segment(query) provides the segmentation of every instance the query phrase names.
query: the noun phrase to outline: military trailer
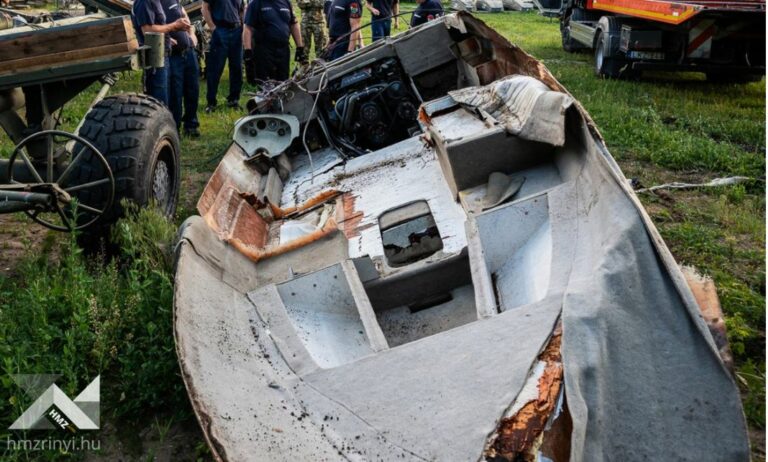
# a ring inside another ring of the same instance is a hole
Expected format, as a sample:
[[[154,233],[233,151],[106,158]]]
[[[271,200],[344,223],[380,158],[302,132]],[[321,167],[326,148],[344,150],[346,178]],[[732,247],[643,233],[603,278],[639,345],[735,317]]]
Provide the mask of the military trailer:
[[[180,141],[172,115],[159,101],[142,94],[106,95],[120,72],[140,69],[162,60],[156,48],[139,45],[130,18],[89,15],[0,31],[0,125],[15,145],[9,157],[0,159],[0,213],[24,212],[36,222],[52,229],[64,231],[83,230],[87,233],[101,233],[121,215],[121,200],[128,199],[142,205],[154,202],[169,216],[175,211],[178,194]],[[61,112],[65,105],[97,81],[103,85],[77,127],[71,132],[60,129]]]

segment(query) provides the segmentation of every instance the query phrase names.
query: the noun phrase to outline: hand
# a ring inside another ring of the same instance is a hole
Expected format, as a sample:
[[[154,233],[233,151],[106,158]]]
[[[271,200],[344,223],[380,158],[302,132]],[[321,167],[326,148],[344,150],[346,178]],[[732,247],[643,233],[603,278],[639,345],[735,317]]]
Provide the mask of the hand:
[[[174,38],[170,38],[171,47],[172,46],[174,46],[178,44],[178,43]]]
[[[188,34],[189,35],[192,45],[193,48],[196,48],[198,44],[198,40],[196,34],[192,32]]]
[[[378,16],[380,15],[380,11],[374,7],[371,7],[370,10],[373,16]]]
[[[400,28],[400,23],[399,18],[395,18],[394,26],[396,30]]]
[[[177,31],[187,31],[191,27],[191,23],[185,18],[179,18],[171,24],[171,26],[172,30]]]
[[[301,46],[297,46],[296,49],[294,59],[297,62],[304,64],[308,63],[308,54],[306,51],[305,47]]]

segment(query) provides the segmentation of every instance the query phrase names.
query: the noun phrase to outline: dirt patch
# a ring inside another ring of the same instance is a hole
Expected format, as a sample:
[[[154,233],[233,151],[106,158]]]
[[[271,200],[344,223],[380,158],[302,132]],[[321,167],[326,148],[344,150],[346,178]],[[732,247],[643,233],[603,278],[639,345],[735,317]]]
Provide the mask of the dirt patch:
[[[180,187],[180,194],[177,214],[181,221],[192,215],[198,214],[196,206],[203,189],[211,176],[211,172],[204,172],[186,171],[182,176]]]
[[[749,436],[751,444],[753,462],[766,462],[766,434],[765,430],[750,426],[749,431]]]
[[[99,433],[100,448],[99,452],[88,452],[84,462],[118,461],[122,462],[151,460],[155,462],[196,462],[200,461],[205,462],[213,460],[196,420],[192,419],[176,422],[156,418],[153,423],[143,428],[131,428],[109,422],[103,425]]]
[[[0,276],[13,277],[19,262],[32,250],[39,251],[43,246],[44,241],[55,238],[55,232],[33,222],[25,216],[18,214],[0,215]]]

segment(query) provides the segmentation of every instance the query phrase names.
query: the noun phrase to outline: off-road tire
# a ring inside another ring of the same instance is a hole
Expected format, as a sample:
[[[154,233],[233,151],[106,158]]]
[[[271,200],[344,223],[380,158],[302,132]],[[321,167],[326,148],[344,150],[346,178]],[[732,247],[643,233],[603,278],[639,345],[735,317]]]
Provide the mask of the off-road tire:
[[[180,142],[175,122],[169,110],[159,101],[146,95],[134,94],[123,94],[104,98],[90,109],[78,134],[92,143],[107,159],[115,180],[114,200],[109,210],[105,212],[97,227],[85,230],[87,235],[103,236],[109,226],[124,214],[121,202],[126,199],[144,207],[151,202],[155,203],[163,214],[171,218],[175,212],[179,193],[180,164],[179,160]],[[100,167],[84,159],[72,173],[73,177],[81,177],[81,181],[98,175]],[[88,198],[97,203],[99,194],[107,193],[98,189],[88,193],[98,196]]]

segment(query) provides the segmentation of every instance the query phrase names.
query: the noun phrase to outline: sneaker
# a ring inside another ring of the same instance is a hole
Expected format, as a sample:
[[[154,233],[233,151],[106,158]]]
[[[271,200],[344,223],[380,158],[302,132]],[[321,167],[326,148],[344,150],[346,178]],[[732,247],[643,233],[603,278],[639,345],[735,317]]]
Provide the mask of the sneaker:
[[[238,101],[227,101],[227,107],[233,109],[242,109],[242,107],[240,106]]]
[[[193,138],[199,138],[201,135],[199,129],[195,127],[196,128],[185,128],[184,131],[184,135]]]
[[[205,109],[205,113],[209,114],[214,112],[216,109],[216,105],[207,105]]]

